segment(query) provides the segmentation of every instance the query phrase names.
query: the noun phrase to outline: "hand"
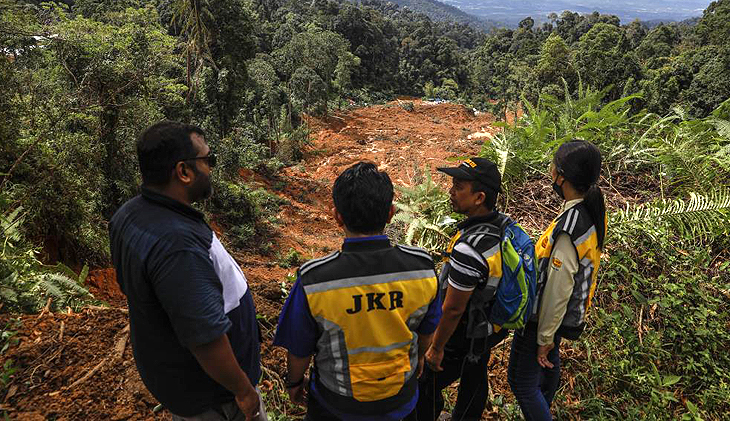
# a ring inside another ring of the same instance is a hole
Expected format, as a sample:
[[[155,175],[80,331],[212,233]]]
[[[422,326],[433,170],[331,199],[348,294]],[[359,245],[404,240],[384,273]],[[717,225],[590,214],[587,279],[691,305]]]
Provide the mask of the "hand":
[[[236,402],[241,410],[245,416],[246,421],[252,421],[259,416],[260,402],[260,398],[258,394],[254,388],[250,388],[243,394],[236,394]]]
[[[427,351],[425,355],[425,360],[426,362],[432,370],[438,372],[443,371],[441,365],[444,355],[444,350],[442,349],[439,350],[431,346]]]
[[[292,388],[288,388],[287,392],[291,401],[296,404],[304,406],[306,405],[305,392],[306,387],[305,387],[308,383],[308,379],[305,377],[302,383],[298,386]]]
[[[418,359],[416,375],[420,379],[424,369],[425,358],[424,356],[420,356]]]
[[[538,346],[537,355],[537,359],[539,364],[544,368],[553,368],[554,366],[547,358],[548,353],[553,349],[555,345],[554,343],[551,343],[547,345],[542,345]]]

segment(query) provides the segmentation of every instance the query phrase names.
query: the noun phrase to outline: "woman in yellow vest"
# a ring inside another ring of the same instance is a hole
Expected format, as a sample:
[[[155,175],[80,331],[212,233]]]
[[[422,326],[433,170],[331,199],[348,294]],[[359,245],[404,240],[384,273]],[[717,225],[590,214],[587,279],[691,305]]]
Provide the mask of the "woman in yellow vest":
[[[561,212],[552,222],[537,242],[535,249],[538,262],[538,295],[531,319],[524,330],[515,332],[511,352],[508,374],[509,383],[527,421],[538,420],[552,420],[550,406],[559,384],[560,369],[559,346],[562,338],[577,339],[584,329],[586,312],[590,306],[596,286],[597,274],[606,231],[606,214],[603,194],[597,185],[601,168],[601,153],[595,145],[581,140],[575,140],[561,145],[556,152],[550,167],[550,173],[553,189],[564,201]]]

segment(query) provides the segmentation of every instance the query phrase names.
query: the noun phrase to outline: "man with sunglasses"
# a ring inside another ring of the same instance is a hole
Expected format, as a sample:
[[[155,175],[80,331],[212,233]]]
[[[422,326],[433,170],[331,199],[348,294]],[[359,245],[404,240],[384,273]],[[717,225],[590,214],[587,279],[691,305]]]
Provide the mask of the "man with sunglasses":
[[[266,414],[256,384],[261,376],[260,355],[260,340],[254,304],[244,274],[205,221],[203,214],[190,205],[212,194],[210,174],[217,161],[207,144],[202,128],[166,121],[154,125],[143,132],[136,145],[143,182],[140,195],[125,203],[115,214],[109,223],[111,251],[119,285],[127,297],[129,309],[131,342],[138,371],[147,388],[173,415],[173,420],[215,421],[266,420]]]

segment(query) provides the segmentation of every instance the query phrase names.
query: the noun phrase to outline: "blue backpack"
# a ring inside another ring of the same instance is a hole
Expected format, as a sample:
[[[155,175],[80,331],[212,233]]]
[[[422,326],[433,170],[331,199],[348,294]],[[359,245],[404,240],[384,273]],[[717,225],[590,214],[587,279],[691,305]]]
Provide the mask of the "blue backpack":
[[[493,224],[480,224],[472,227],[463,234],[464,237],[486,225],[490,227],[485,234],[499,239],[502,264],[502,274],[494,295],[481,293],[486,290],[477,288],[472,295],[468,314],[467,337],[472,339],[485,338],[494,332],[504,329],[521,329],[526,325],[531,315],[531,311],[536,300],[537,278],[534,246],[532,241],[520,226],[511,219],[505,216],[500,226]],[[471,354],[479,354],[472,350]]]
[[[527,323],[536,299],[537,283],[537,272],[534,245],[531,239],[519,225],[510,218],[505,218],[500,228],[502,267],[503,273],[495,295],[496,300],[492,306],[489,319],[491,323],[502,328],[513,329],[522,329]]]

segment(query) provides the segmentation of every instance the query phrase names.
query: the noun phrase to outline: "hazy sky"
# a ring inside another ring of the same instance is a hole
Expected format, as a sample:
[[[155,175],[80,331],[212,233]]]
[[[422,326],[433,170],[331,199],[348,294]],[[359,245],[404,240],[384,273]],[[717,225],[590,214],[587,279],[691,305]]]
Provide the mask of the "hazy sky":
[[[710,0],[555,0],[439,0],[445,3],[455,6],[469,13],[481,16],[498,18],[503,17],[526,16],[530,15],[538,20],[552,12],[560,13],[564,10],[570,10],[582,13],[589,13],[595,10],[604,13],[617,14],[625,24],[636,18],[643,20],[660,19],[679,20],[702,15],[702,11],[710,4]]]

